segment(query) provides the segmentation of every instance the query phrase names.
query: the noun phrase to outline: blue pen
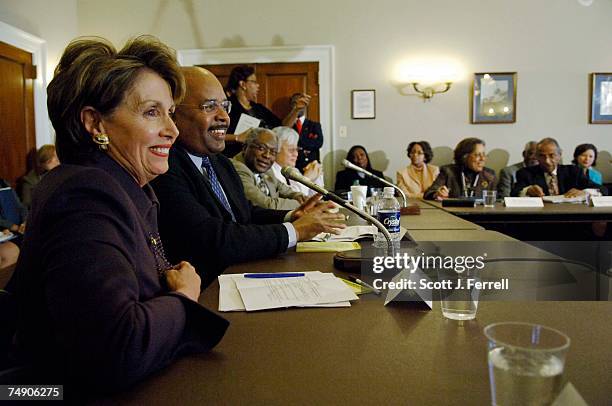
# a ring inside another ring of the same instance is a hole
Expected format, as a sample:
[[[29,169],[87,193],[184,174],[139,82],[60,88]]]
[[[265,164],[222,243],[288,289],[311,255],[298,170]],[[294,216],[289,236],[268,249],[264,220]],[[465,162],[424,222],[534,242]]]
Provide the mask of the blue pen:
[[[247,278],[277,278],[298,277],[304,277],[306,273],[258,273],[254,274],[245,274],[244,277]]]

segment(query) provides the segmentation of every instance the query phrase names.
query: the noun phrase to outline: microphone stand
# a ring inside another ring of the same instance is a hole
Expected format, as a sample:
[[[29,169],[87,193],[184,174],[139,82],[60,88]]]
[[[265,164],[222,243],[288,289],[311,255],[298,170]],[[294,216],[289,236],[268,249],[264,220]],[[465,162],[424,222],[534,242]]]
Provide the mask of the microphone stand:
[[[390,234],[384,225],[371,215],[359,209],[350,203],[324,188],[317,185],[304,178],[301,174],[297,174],[291,170],[296,168],[291,168],[285,169],[284,167],[281,172],[284,176],[298,182],[322,195],[326,199],[338,204],[343,207],[356,214],[363,219],[373,224],[382,233],[386,240],[389,254],[393,253],[393,245]]]

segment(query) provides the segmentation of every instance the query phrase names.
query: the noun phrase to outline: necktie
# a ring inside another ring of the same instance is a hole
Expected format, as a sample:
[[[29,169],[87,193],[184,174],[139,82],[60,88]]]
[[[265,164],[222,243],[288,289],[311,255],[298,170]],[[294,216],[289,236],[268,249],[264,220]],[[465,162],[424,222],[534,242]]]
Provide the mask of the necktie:
[[[270,191],[266,183],[263,178],[263,176],[262,174],[258,174],[256,175],[257,179],[257,185],[260,190],[267,196],[270,196]]]
[[[549,186],[549,191],[550,195],[557,195],[559,194],[558,181],[557,176],[552,174],[551,173],[548,188]]]
[[[222,189],[221,185],[219,181],[208,157],[203,157],[202,163],[202,167],[208,175],[209,180],[214,193],[218,199],[225,209],[229,212],[234,222],[236,219],[229,203]]]
[[[298,134],[301,134],[302,128],[302,123],[300,119],[299,118],[296,122],[296,126]]]

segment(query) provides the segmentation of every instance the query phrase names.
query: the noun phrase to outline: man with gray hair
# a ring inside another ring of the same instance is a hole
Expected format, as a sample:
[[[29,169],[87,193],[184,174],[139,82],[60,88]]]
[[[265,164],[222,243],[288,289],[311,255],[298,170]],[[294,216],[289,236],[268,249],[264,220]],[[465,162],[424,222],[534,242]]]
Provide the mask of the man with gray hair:
[[[562,151],[557,141],[553,138],[544,138],[537,145],[537,158],[540,165],[524,168],[519,170],[516,175],[517,181],[512,192],[512,196],[523,196],[538,197],[554,195],[563,195],[566,197],[576,197],[585,195],[584,189],[599,189],[603,194],[607,194],[606,188],[599,186],[588,179],[578,166],[570,165],[560,165]]]
[[[293,190],[287,185],[279,181],[270,170],[275,161],[279,148],[278,137],[273,131],[263,128],[252,128],[248,134],[242,152],[232,158],[232,162],[242,181],[246,197],[253,204],[260,207],[279,210],[294,210],[306,201],[306,196]]]
[[[521,169],[526,167],[538,165],[538,161],[536,156],[537,152],[536,149],[537,145],[537,141],[529,141],[525,146],[522,155],[524,160],[504,168],[500,172],[498,187],[498,193],[499,197],[507,197],[511,195],[512,188],[516,182],[516,172]]]

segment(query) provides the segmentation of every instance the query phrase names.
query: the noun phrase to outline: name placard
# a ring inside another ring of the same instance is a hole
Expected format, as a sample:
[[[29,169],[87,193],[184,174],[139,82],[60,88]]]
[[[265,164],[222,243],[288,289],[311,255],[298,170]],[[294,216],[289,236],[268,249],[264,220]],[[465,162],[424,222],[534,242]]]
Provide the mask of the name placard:
[[[543,203],[542,198],[538,197],[505,197],[504,202],[506,207],[537,207],[541,208],[544,207]]]
[[[592,204],[593,202],[593,207],[612,207],[612,196],[595,196],[591,197]]]

